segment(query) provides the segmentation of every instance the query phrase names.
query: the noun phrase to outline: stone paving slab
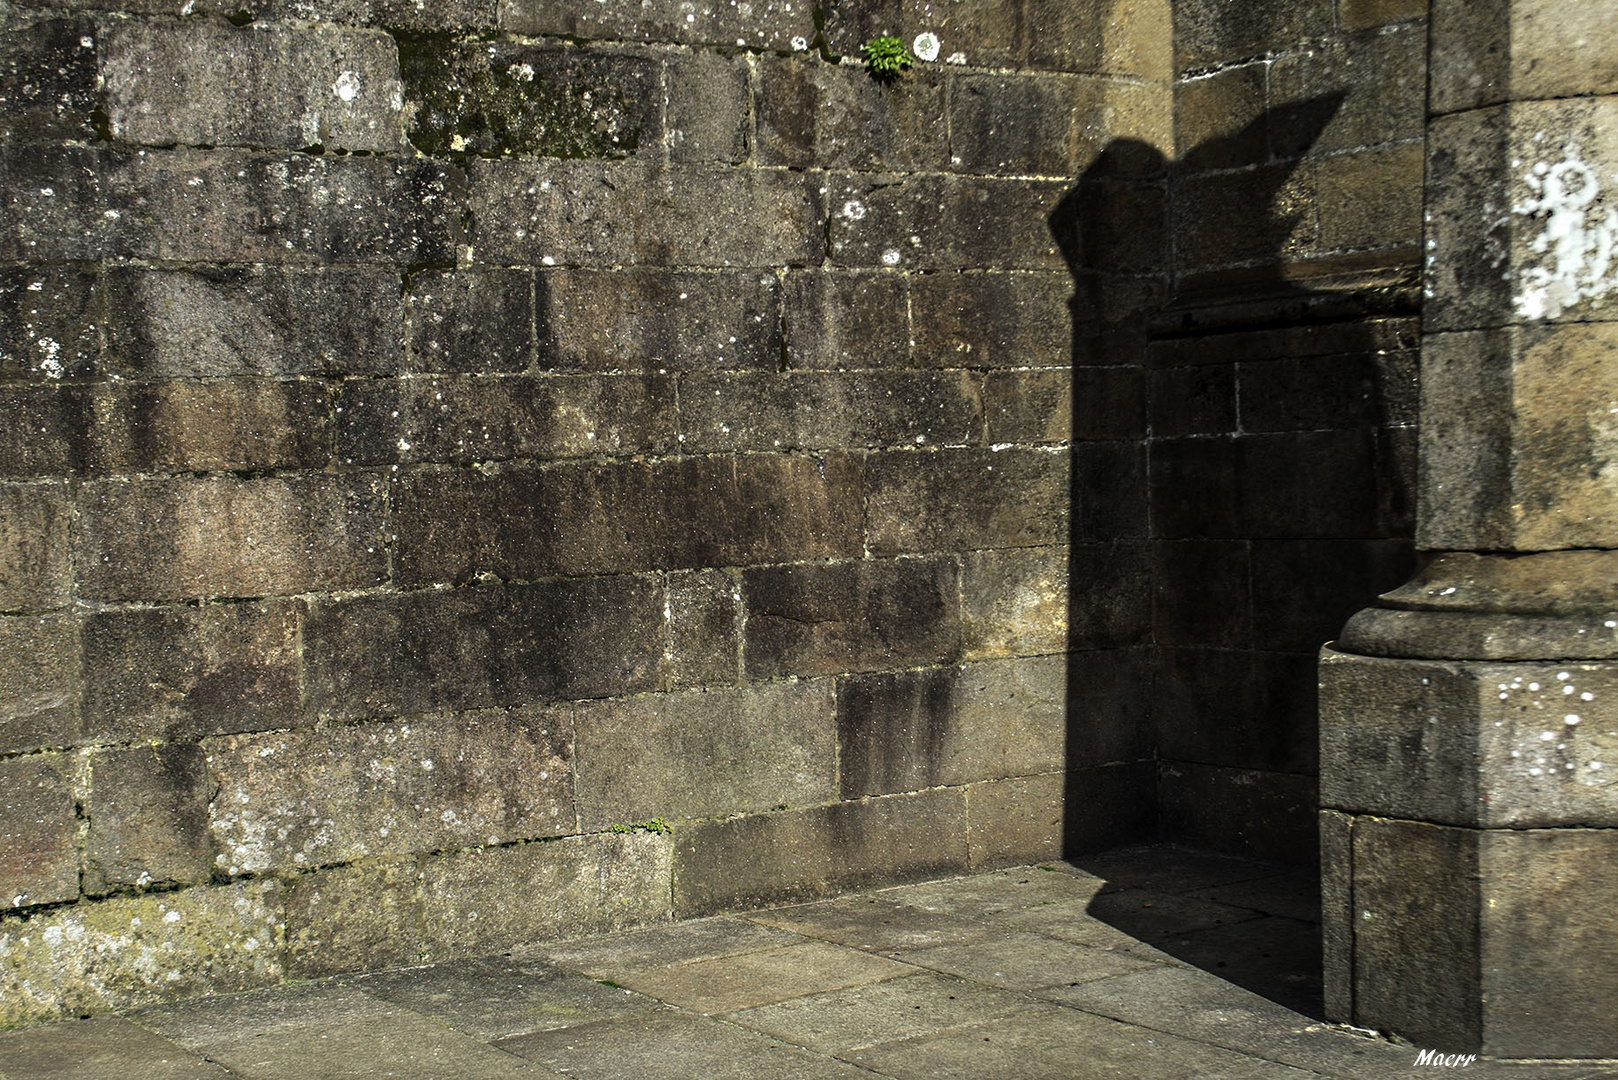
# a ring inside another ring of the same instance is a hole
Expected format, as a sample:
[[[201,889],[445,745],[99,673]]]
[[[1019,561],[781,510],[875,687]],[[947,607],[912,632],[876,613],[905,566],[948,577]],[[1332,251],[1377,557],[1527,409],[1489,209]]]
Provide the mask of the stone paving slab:
[[[0,1032],[0,1080],[189,1080],[193,1078],[465,1080],[564,1076],[618,1080],[826,1080],[996,1077],[1137,1080],[1384,1080],[1419,1075],[1417,1048],[1320,1021],[1319,932],[1309,876],[1237,860],[1161,847],[872,891],[814,903],[656,926],[645,930],[520,949],[504,955],[354,975],[131,1011],[127,1014]],[[1486,1080],[1618,1080],[1618,1062],[1477,1062],[1464,1074]]]

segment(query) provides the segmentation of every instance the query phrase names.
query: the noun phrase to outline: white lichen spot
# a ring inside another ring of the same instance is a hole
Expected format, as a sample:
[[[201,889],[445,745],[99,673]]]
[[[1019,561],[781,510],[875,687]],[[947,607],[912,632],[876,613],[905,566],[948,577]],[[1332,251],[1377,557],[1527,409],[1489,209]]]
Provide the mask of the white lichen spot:
[[[50,379],[61,379],[65,373],[65,369],[59,358],[61,347],[59,343],[49,337],[42,337],[35,343],[43,354],[38,366],[40,371]]]
[[[1554,733],[1550,731],[1543,731],[1539,737],[1541,741],[1553,741],[1556,737]]]
[[[967,62],[967,58],[964,52],[958,51],[950,55],[945,62],[952,65],[965,65]]]
[[[883,252],[881,258],[882,263],[887,266],[898,266],[902,260],[902,255],[897,249],[890,249]]]
[[[506,73],[513,78],[525,82],[532,82],[535,76],[535,71],[531,64],[523,63],[510,65]]]
[[[844,218],[851,221],[860,221],[866,216],[866,207],[857,200],[849,200],[844,203],[841,213]]]
[[[352,102],[358,96],[360,85],[357,73],[350,71],[344,71],[339,75],[332,88],[333,94],[343,102]]]
[[[1564,723],[1568,725],[1575,725],[1581,722],[1581,717],[1577,714],[1568,714],[1564,716]]]
[[[793,50],[800,52],[807,51],[808,47],[808,41],[802,36],[794,36],[790,41],[790,45]]]
[[[179,922],[181,918],[180,913],[176,910],[169,910],[163,917],[163,922],[167,924],[171,924]]]
[[[912,51],[917,59],[926,62],[932,62],[936,60],[939,54],[941,46],[939,37],[931,32],[923,32],[914,39],[912,45]]]
[[[1597,173],[1581,159],[1577,145],[1565,145],[1561,163],[1538,162],[1523,178],[1532,195],[1514,208],[1517,213],[1540,223],[1543,230],[1529,244],[1530,252],[1545,257],[1541,264],[1524,269],[1516,302],[1518,314],[1527,319],[1555,318],[1583,300],[1601,300],[1618,285],[1613,269],[1614,244],[1618,241],[1618,209],[1600,204],[1601,186]]]

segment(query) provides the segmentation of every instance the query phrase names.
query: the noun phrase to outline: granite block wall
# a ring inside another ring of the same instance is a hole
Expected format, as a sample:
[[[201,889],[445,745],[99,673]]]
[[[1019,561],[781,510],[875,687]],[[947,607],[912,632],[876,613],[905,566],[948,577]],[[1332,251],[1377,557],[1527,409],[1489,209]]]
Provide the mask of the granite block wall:
[[[1070,221],[1053,212],[1114,139],[1166,145],[1171,137],[1167,4],[990,0],[948,6],[771,0],[752,3],[294,0],[17,0],[0,21],[0,1023],[444,956],[890,881],[1033,861],[1062,853],[1064,795],[1139,833],[1151,806],[1151,747],[1110,735],[1117,676],[1071,648],[1068,591],[1070,522],[1113,513],[1106,498],[1074,493]],[[878,30],[940,36],[940,57],[885,85],[852,59]],[[1085,755],[1068,757],[1071,702],[1092,699]]]

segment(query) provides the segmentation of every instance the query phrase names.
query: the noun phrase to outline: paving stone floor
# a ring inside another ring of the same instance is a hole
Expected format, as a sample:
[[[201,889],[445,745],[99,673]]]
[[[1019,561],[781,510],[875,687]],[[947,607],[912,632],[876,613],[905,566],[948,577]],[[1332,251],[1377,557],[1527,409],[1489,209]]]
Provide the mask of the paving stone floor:
[[[1100,857],[867,892],[816,903],[666,925],[635,932],[538,946],[494,957],[343,977],[0,1033],[0,1076],[6,1080],[199,1078],[468,1080],[562,1076],[616,1080],[856,1080],[862,1078],[1261,1080],[1322,1077],[1367,1080],[1430,1074],[1413,1048],[1320,1022],[1318,902],[1311,877],[1264,865],[1162,847],[1128,849]],[[1618,1077],[1618,1064],[1476,1062],[1466,1076],[1576,1080]]]

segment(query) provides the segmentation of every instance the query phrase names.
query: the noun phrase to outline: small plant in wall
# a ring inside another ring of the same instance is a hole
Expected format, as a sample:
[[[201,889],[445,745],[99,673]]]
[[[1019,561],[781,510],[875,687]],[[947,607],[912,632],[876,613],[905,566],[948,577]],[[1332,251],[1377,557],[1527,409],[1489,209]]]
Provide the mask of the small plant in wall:
[[[866,43],[861,49],[868,71],[877,79],[892,80],[913,64],[916,60],[902,40],[893,36],[879,36]]]

